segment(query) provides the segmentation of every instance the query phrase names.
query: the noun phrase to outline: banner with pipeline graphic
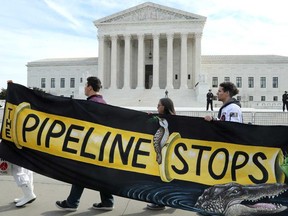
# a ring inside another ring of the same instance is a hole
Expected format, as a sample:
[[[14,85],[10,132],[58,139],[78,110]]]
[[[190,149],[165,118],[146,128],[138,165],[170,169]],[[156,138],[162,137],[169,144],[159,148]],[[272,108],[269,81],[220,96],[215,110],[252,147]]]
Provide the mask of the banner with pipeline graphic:
[[[201,213],[208,215],[279,215],[287,213],[287,185],[288,161],[286,157],[288,143],[287,126],[261,126],[219,121],[207,122],[202,118],[197,117],[152,115],[147,113],[89,101],[54,96],[41,92],[32,90],[18,84],[9,83],[1,131],[0,158],[29,169],[46,176],[95,190],[104,190],[116,195]],[[265,197],[264,201],[260,203],[255,201]]]

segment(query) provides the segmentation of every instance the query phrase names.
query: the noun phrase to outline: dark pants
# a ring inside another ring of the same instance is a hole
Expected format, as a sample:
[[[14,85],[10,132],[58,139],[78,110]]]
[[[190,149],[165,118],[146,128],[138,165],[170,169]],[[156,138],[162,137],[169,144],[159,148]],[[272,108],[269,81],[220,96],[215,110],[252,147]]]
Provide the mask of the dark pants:
[[[283,111],[285,111],[285,105],[286,107],[287,112],[288,110],[288,102],[283,102]]]
[[[209,104],[210,105],[212,112],[213,110],[213,101],[212,100],[210,101],[211,100],[207,101],[206,110],[210,109],[209,108]]]
[[[68,196],[67,200],[67,204],[71,207],[78,207],[80,200],[82,194],[84,190],[84,187],[75,185],[72,185],[69,196]],[[106,207],[110,207],[114,205],[114,201],[113,196],[109,193],[101,191],[100,190],[101,203]]]

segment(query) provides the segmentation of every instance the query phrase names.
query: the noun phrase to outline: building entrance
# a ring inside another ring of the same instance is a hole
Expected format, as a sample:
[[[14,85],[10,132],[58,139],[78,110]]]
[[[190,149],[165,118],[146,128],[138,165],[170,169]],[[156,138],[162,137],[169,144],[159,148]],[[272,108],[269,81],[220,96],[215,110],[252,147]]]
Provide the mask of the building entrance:
[[[145,65],[145,89],[150,89],[152,88],[153,80],[153,65]]]

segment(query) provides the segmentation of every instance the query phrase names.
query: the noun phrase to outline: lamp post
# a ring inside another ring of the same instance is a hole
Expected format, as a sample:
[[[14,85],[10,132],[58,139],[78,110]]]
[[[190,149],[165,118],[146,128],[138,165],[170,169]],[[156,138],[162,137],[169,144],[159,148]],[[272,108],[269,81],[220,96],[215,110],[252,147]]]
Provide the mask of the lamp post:
[[[150,51],[148,55],[148,58],[151,59],[152,59],[153,55],[152,57],[152,50],[151,52],[152,48],[152,40],[150,40]]]
[[[165,93],[165,97],[168,98],[168,90],[166,90]]]

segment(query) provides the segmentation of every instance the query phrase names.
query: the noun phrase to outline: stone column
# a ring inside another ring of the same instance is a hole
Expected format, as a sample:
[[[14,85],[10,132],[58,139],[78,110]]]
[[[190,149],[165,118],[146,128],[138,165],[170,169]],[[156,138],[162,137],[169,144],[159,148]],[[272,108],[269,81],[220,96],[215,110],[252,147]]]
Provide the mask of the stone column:
[[[143,34],[139,34],[137,35],[138,39],[138,63],[137,84],[137,88],[140,89],[144,89],[144,50],[144,39],[145,35]]]
[[[186,33],[182,33],[181,36],[181,76],[180,74],[181,80],[180,89],[186,89],[188,88],[187,83],[188,74],[187,73],[187,40],[188,34]]]
[[[117,43],[118,35],[111,35],[111,39],[112,43],[111,48],[111,81],[110,88],[115,89],[117,88],[117,47],[118,49]]]
[[[159,42],[160,34],[154,34],[153,37],[153,84],[152,89],[159,89]]]
[[[194,76],[191,77],[193,77],[193,81],[192,83],[193,87],[200,81],[199,79],[200,75],[201,63],[201,43],[202,33],[195,33],[194,38],[194,47],[193,51],[194,55],[193,62],[193,68]]]
[[[169,33],[168,35],[167,33],[167,79],[166,88],[171,89],[175,88],[173,86],[173,40],[174,36],[173,33]]]
[[[97,76],[100,80],[102,84],[103,88],[105,88],[106,84],[105,86],[104,73],[104,45],[105,47],[104,40],[105,39],[104,35],[99,35],[98,38],[98,74]]]
[[[131,88],[130,84],[131,70],[131,61],[130,63],[131,55],[131,35],[124,35],[125,41],[125,47],[124,68],[124,84],[123,88],[125,89],[129,89]]]

